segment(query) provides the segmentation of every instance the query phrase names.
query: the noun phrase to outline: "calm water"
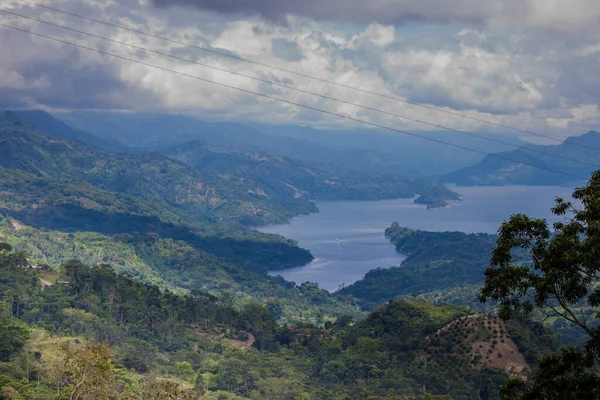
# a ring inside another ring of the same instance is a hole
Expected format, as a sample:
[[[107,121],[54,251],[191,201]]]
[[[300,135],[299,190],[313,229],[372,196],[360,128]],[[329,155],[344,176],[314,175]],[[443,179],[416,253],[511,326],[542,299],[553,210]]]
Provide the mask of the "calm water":
[[[430,210],[407,199],[362,202],[350,201],[318,202],[320,213],[296,218],[289,224],[260,228],[265,232],[276,233],[298,241],[300,246],[310,250],[316,259],[308,265],[282,271],[273,271],[272,275],[281,275],[287,280],[299,283],[316,282],[323,288],[334,292],[343,284],[348,285],[362,278],[367,271],[379,267],[398,266],[406,258],[397,252],[384,236],[384,231],[394,220],[409,228],[433,231],[460,231],[470,233],[480,232],[495,233],[501,223],[515,213],[522,212],[531,216],[556,221],[550,211],[556,196],[570,198],[571,188],[553,187],[504,186],[500,187],[449,187],[463,196],[463,200],[443,209]]]

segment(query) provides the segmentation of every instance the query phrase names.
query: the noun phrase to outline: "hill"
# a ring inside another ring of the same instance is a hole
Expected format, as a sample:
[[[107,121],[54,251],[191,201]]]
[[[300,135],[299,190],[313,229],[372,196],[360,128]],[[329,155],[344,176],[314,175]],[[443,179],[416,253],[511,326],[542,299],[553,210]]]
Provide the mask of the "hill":
[[[262,152],[284,156],[310,164],[328,164],[346,170],[429,178],[472,165],[481,160],[480,154],[418,138],[374,129],[331,129],[306,126],[255,124],[248,125],[243,123],[206,121],[183,115],[147,114],[130,114],[103,112],[74,112],[59,115],[74,126],[92,133],[99,137],[120,140],[134,148],[158,151],[194,140],[200,140],[219,147],[244,152]],[[435,132],[421,131],[418,135],[470,147],[486,152],[506,151],[515,147],[482,140],[473,141],[472,137],[452,132]],[[520,145],[526,144],[516,136],[497,135],[497,139]],[[494,134],[485,134],[495,139]],[[169,132],[168,138],[163,132]]]
[[[76,129],[55,118],[50,114],[41,110],[21,110],[16,112],[17,115],[30,123],[42,131],[52,136],[63,139],[82,142],[103,150],[126,152],[131,152],[132,149],[122,144],[118,141],[113,139],[103,139],[82,130]]]
[[[436,182],[393,175],[351,171],[329,165],[319,164],[309,164],[285,157],[258,152],[246,153],[214,147],[200,141],[192,141],[172,148],[161,150],[162,154],[190,165],[204,171],[217,171],[245,177],[276,193],[289,194],[299,197],[304,195],[316,200],[372,200],[413,197],[420,194],[445,205],[445,200],[456,200],[459,196]]]
[[[497,153],[503,157],[518,161],[585,178],[600,166],[600,158],[596,149],[600,147],[600,133],[591,131],[583,135],[569,138],[560,145],[548,146],[526,145],[517,150]],[[510,184],[533,185],[574,185],[583,183],[583,181],[573,177],[491,156],[487,156],[477,164],[443,176],[439,178],[444,182],[462,185],[505,185]]]
[[[399,267],[379,268],[369,271],[364,278],[338,292],[339,295],[355,297],[363,309],[369,310],[391,299],[417,299],[439,305],[449,304],[466,307],[474,312],[491,313],[495,312],[497,306],[496,302],[481,303],[478,298],[484,279],[483,273],[489,266],[492,252],[496,244],[497,236],[489,234],[467,234],[460,232],[430,232],[410,229],[402,227],[397,223],[393,223],[386,231],[386,236],[395,245],[398,252],[408,255]],[[564,322],[556,318],[548,318],[541,313],[534,316],[541,321],[556,334],[561,343],[578,347],[585,343],[586,337],[582,330],[574,324]],[[584,313],[590,312],[589,308],[582,304],[577,310]]]
[[[188,120],[175,117],[164,117],[151,126],[142,123],[145,138],[152,136],[146,132],[153,131],[157,140],[162,139],[162,146],[156,146],[158,152],[166,157],[162,159],[156,154],[99,154],[117,165],[125,164],[131,169],[130,164],[155,164],[155,170],[159,167],[163,175],[168,172],[172,179],[174,171],[168,166],[175,162],[165,159],[178,160],[192,167],[196,173],[180,169],[176,175],[202,175],[199,185],[206,186],[209,196],[206,202],[217,202],[224,199],[215,208],[223,210],[217,218],[233,217],[247,224],[261,224],[280,221],[296,214],[317,211],[309,200],[372,200],[394,198],[410,198],[420,194],[431,200],[427,204],[445,205],[445,200],[455,200],[458,196],[437,182],[403,177],[389,172],[385,174],[352,172],[339,167],[309,164],[285,157],[266,154],[261,152],[241,152],[212,145],[196,140],[172,147],[167,147],[169,142],[177,142],[177,134],[173,133],[171,125],[183,130],[182,137],[187,137],[188,130],[178,126]],[[49,128],[48,133],[56,137],[75,137],[78,141],[81,135],[94,136],[74,129],[46,113],[33,111],[22,113],[34,123]],[[151,171],[145,170],[134,176],[130,176],[130,180],[137,184],[138,176],[150,178],[172,193],[175,188],[167,186],[158,180],[165,177],[148,175]],[[219,132],[219,136],[227,136],[231,130],[238,132],[238,125],[219,124],[225,130]],[[111,177],[111,172],[91,165],[87,169],[98,169],[104,179]],[[145,184],[138,192],[138,196],[153,189]],[[83,153],[80,145],[67,158]],[[114,176],[114,181],[122,182],[122,176]],[[36,170],[47,169],[52,166],[44,165]],[[82,178],[68,171],[70,177]],[[160,126],[165,128],[159,134],[157,130]],[[88,171],[86,180],[93,178]],[[7,160],[8,165],[14,165],[14,161]],[[99,155],[88,154],[86,159],[92,157]],[[125,182],[129,188],[132,182]],[[114,184],[109,189],[114,190]]]
[[[490,256],[496,241],[496,236],[488,234],[467,234],[460,232],[435,232],[417,231],[402,227],[397,223],[393,223],[385,232],[386,237],[395,245],[398,252],[409,255],[399,267],[375,269],[367,273],[363,279],[341,290],[341,294],[354,296],[359,300],[360,304],[369,309],[390,299],[418,295],[433,301],[467,305],[480,309],[476,296],[476,289],[483,281],[483,272],[489,265]]]
[[[516,323],[512,321],[506,322],[494,317],[478,314],[473,314],[454,320],[426,338],[424,352],[433,363],[444,363],[444,354],[453,356],[469,362],[471,366],[479,370],[490,368],[502,369],[511,377],[527,380],[531,372],[531,364],[540,357],[540,352],[549,353],[556,349],[557,345],[556,341],[552,334],[525,320]]]
[[[47,135],[13,113],[7,112],[0,115],[0,166],[10,169],[20,170],[50,179],[78,179],[102,189],[126,194],[166,207],[174,208],[191,220],[230,220],[247,223],[259,223],[280,222],[298,214],[316,211],[314,205],[306,198],[290,196],[270,197],[260,185],[241,177],[197,170],[157,154],[137,155],[102,151],[82,143],[58,139]]]
[[[178,398],[190,399],[207,398],[283,399],[288,398],[335,399],[337,395],[395,400],[403,397],[464,400],[476,398],[497,399],[498,386],[507,380],[506,372],[483,365],[475,366],[451,351],[447,354],[434,352],[435,344],[427,341],[437,334],[445,340],[463,324],[464,310],[450,306],[434,306],[421,302],[394,301],[377,308],[364,320],[354,324],[346,317],[316,325],[304,323],[278,325],[270,308],[253,302],[238,305],[226,296],[218,297],[199,291],[178,295],[116,274],[106,265],[90,268],[76,261],[69,261],[56,273],[30,268],[25,254],[12,252],[6,245],[0,244],[0,300],[11,308],[2,307],[0,330],[7,329],[16,334],[7,335],[0,331],[0,381],[4,391],[36,400],[79,393],[81,398],[105,398],[94,393],[112,393],[128,399],[169,398],[157,394],[167,387],[180,392]],[[519,346],[519,337],[529,341],[536,334],[548,335],[540,326],[516,321],[501,333],[489,333],[508,336]],[[528,349],[544,354],[554,349],[550,335],[549,339],[527,342]],[[78,384],[79,364],[94,371],[95,379]]]

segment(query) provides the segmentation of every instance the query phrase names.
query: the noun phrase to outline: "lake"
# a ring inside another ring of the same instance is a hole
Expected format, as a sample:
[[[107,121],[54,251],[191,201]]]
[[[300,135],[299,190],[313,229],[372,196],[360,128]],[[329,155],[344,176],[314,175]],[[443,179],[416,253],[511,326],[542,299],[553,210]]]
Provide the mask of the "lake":
[[[397,221],[404,227],[432,231],[460,231],[468,233],[495,233],[502,222],[515,213],[525,213],[533,217],[544,218],[553,222],[557,220],[550,211],[556,197],[570,198],[573,188],[557,187],[504,186],[500,187],[457,187],[447,186],[462,195],[462,201],[452,203],[448,208],[427,211],[426,206],[414,204],[411,199],[401,199],[377,201],[339,201],[317,202],[320,213],[294,218],[289,224],[264,227],[260,231],[278,234],[297,241],[300,246],[311,251],[316,260],[304,266],[278,271],[272,271],[271,275],[280,275],[287,280],[298,283],[315,282],[322,288],[331,291],[338,290],[341,285],[348,285],[364,277],[373,268],[398,266],[406,257],[396,252],[384,235],[384,231],[392,222]]]

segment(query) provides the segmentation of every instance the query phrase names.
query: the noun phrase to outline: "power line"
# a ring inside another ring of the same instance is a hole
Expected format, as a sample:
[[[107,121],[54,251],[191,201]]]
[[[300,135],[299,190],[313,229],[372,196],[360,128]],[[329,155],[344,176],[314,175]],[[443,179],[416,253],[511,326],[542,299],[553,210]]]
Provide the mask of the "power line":
[[[288,100],[219,82],[174,70],[164,67],[112,53],[71,42],[50,36],[2,23],[0,23],[0,26],[19,31],[32,35],[97,53],[110,56],[115,58],[186,77],[227,88],[268,99],[314,111],[370,126],[395,132],[441,144],[508,161],[517,163],[582,180],[587,180],[587,178],[577,175],[530,163],[517,160],[497,154],[491,153],[444,141],[419,135],[414,133],[367,121],[308,105]]]
[[[560,143],[564,143],[589,149],[600,150],[600,148],[593,147],[570,141],[558,139],[551,136],[536,132],[490,121],[483,119],[425,104],[400,98],[395,96],[389,95],[334,81],[310,75],[281,67],[279,67],[213,49],[184,42],[128,27],[79,14],[25,0],[16,0],[16,1],[33,6],[42,8],[113,27],[161,40],[207,52],[221,56],[256,65],[278,71],[338,86],[368,94],[443,113],[475,121],[481,123],[501,128],[545,138]]]
[[[456,129],[383,110],[330,96],[312,92],[276,82],[233,71],[223,68],[199,62],[186,58],[177,56],[121,41],[44,20],[24,15],[0,8],[0,12],[52,26],[121,45],[171,58],[238,76],[275,86],[298,92],[349,105],[371,111],[399,118],[450,131],[500,144],[506,145],[526,151],[545,155],[584,165],[595,167],[600,167],[600,165],[583,160],[579,160],[558,154],[535,149],[524,149],[519,145],[498,139],[496,139],[473,133]]]

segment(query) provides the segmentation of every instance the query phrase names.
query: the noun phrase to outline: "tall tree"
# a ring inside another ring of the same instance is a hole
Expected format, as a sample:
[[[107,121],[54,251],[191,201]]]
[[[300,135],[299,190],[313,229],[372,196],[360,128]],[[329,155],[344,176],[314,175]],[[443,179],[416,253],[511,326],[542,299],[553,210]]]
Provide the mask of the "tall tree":
[[[558,198],[552,211],[554,215],[563,217],[563,221],[555,223],[552,230],[545,220],[532,218],[523,214],[514,215],[501,226],[491,262],[491,267],[485,271],[485,282],[480,295],[480,301],[499,300],[499,316],[506,320],[518,312],[530,313],[536,309],[552,317],[561,318],[580,327],[589,337],[584,350],[569,348],[563,349],[561,354],[542,360],[531,384],[527,386],[522,382],[512,381],[502,394],[507,399],[541,399],[600,398],[600,379],[593,369],[600,359],[600,328],[599,323],[600,302],[600,171],[596,171],[586,186],[575,190],[572,195],[574,202]],[[530,256],[519,260],[525,250]]]

